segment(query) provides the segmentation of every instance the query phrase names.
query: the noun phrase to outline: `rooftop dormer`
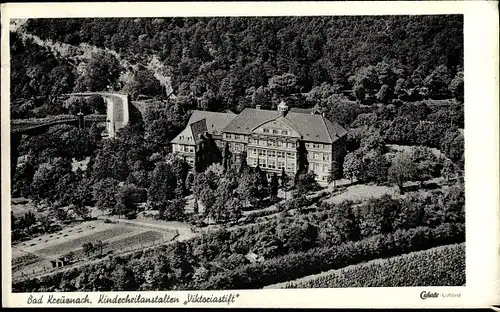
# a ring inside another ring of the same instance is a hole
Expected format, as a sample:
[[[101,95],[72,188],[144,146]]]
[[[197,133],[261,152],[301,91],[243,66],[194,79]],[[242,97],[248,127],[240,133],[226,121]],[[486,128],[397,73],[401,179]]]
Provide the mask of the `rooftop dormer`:
[[[278,114],[281,116],[285,116],[287,114],[289,106],[283,101],[282,101],[278,104],[277,108]]]

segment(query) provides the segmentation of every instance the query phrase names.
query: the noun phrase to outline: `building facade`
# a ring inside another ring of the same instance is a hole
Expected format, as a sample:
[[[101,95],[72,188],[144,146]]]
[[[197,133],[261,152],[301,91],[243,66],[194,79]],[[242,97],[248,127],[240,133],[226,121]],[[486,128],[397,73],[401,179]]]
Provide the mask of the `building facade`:
[[[309,170],[315,173],[317,181],[321,184],[326,184],[331,168],[332,161],[345,152],[345,137],[348,132],[339,125],[328,120],[315,109],[293,109],[289,110],[287,105],[283,102],[278,105],[277,111],[257,108],[247,108],[238,115],[233,115],[223,120],[227,122],[222,128],[219,124],[220,132],[216,134],[219,141],[217,145],[222,152],[226,144],[235,159],[239,158],[241,153],[245,152],[248,165],[255,168],[258,164],[267,173],[269,178],[273,173],[280,174],[284,168],[287,175],[292,176],[297,172],[298,166],[297,162],[298,158],[297,152],[298,144],[302,141],[306,150],[309,166]],[[190,122],[187,128],[174,139],[174,151],[182,156],[184,152],[180,146],[181,140],[190,130]],[[185,159],[194,159],[187,161],[191,163],[197,159],[191,157]],[[206,133],[211,134],[209,126]],[[198,110],[192,114],[200,114]]]

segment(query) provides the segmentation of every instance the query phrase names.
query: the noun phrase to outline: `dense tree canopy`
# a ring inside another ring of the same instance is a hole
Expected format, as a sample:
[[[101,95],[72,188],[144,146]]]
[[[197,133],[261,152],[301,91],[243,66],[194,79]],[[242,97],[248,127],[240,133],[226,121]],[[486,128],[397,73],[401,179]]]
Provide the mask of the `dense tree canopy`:
[[[302,93],[321,86],[323,91],[338,93],[351,89],[357,100],[387,102],[394,98],[413,100],[425,97],[440,98],[454,96],[460,99],[462,93],[460,73],[463,67],[463,17],[458,16],[371,16],[331,17],[215,18],[61,19],[30,19],[25,26],[25,30],[44,39],[76,45],[84,43],[115,51],[124,59],[139,65],[134,69],[122,68],[130,74],[118,80],[122,65],[113,54],[100,49],[91,59],[80,64],[81,73],[77,74],[76,65],[69,65],[51,56],[49,51],[30,46],[24,47],[18,39],[12,42],[14,65],[22,73],[29,71],[31,77],[54,70],[54,83],[44,80],[47,75],[35,80],[26,80],[22,74],[15,76],[19,81],[15,89],[16,98],[29,98],[30,93],[39,95],[41,88],[69,91],[76,85],[76,90],[104,90],[109,87],[154,96],[165,95],[161,86],[172,89],[176,95],[190,95],[200,99],[201,108],[222,107],[240,111],[245,107],[259,104],[265,107],[284,98],[291,103]],[[34,56],[45,53],[52,61],[43,63],[48,69],[36,68]],[[57,73],[61,73],[64,79],[57,79]],[[325,83],[331,86],[326,91]]]

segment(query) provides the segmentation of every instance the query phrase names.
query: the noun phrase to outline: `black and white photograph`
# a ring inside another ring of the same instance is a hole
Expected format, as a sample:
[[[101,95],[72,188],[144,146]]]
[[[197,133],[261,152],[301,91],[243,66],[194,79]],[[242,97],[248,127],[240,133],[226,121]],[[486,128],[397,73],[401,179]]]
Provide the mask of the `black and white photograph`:
[[[10,272],[12,293],[107,292],[216,291],[336,288],[467,287],[466,264],[465,112],[464,79],[464,14],[399,15],[214,16],[14,18],[9,20],[10,84]],[[420,298],[430,300],[439,293],[419,291]]]

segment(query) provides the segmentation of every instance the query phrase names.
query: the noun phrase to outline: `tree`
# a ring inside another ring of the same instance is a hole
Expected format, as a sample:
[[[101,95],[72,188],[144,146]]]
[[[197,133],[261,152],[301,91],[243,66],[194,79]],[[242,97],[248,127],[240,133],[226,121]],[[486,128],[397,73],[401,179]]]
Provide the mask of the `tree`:
[[[370,98],[380,89],[379,85],[377,72],[375,67],[370,65],[358,68],[353,76],[349,77],[349,81],[353,87],[353,91],[358,101],[362,103],[365,99]]]
[[[128,218],[133,218],[136,216],[138,208],[136,203],[138,199],[138,191],[137,187],[130,185],[125,185],[120,187],[116,196],[116,201],[115,212],[120,216],[124,215]]]
[[[361,112],[360,106],[356,103],[351,101],[346,101],[344,98],[337,94],[334,94],[327,99],[322,105],[326,116],[328,120],[334,121],[338,122],[341,126],[349,128],[351,124]]]
[[[116,179],[110,178],[106,178],[98,181],[93,185],[93,197],[96,202],[96,207],[102,210],[107,209],[111,209],[115,207],[117,202],[116,198],[119,187],[119,183]]]
[[[63,204],[69,204],[73,188],[76,182],[76,175],[72,170],[70,161],[62,158],[54,158],[47,162],[40,164],[33,177],[33,180],[31,184],[32,198],[37,199],[46,199],[52,202],[60,202]]]
[[[85,115],[90,114],[94,112],[93,108],[90,106],[84,98],[72,96],[73,97],[68,98],[63,104],[63,106],[67,111],[70,114],[75,115],[81,112]]]
[[[84,64],[81,75],[77,78],[75,89],[77,91],[104,91],[115,88],[118,80],[121,69],[121,66],[118,60],[113,54],[101,50],[97,52],[93,52],[88,63]]]
[[[455,129],[450,129],[446,131],[446,132],[441,141],[440,146],[441,151],[450,159],[456,164],[457,164],[460,169],[463,169],[464,165],[464,137],[462,133]]]
[[[248,170],[241,173],[238,185],[236,191],[241,199],[246,203],[253,203],[257,197],[258,191],[259,178],[256,173],[252,170]]]
[[[415,177],[417,170],[415,163],[413,162],[409,153],[405,152],[400,152],[392,159],[391,164],[388,171],[388,176],[389,180],[395,183],[399,188],[401,194],[404,194],[404,183],[411,180]]]
[[[243,207],[242,203],[240,199],[236,197],[233,197],[228,201],[226,205],[227,205],[229,213],[229,219],[237,221],[238,220],[242,217],[243,213],[242,214],[243,208]]]
[[[297,171],[295,177],[295,179],[297,179],[298,175],[307,172],[309,167],[308,157],[307,156],[308,152],[305,146],[305,142],[303,140],[299,140],[297,144]]]
[[[108,244],[100,240],[99,240],[93,245],[93,249],[95,250],[98,250],[99,251],[99,255],[101,256],[103,255],[103,251],[104,247]]]
[[[82,245],[83,250],[87,257],[91,257],[89,256],[95,251],[95,247],[91,242],[87,242]]]
[[[315,173],[311,171],[307,171],[309,172],[302,173],[298,175],[296,181],[295,186],[294,197],[295,197],[299,194],[306,194],[311,191],[314,191],[320,188],[315,178]]]
[[[354,179],[358,179],[364,168],[363,167],[363,162],[360,154],[357,150],[353,152],[349,153],[345,156],[344,160],[343,173],[344,177],[345,177],[351,180],[351,183],[353,183]]]
[[[387,174],[390,163],[387,160],[385,155],[378,150],[371,150],[364,153],[362,157],[362,166],[363,170],[358,173],[358,179],[368,182],[374,182],[381,183],[387,181]]]
[[[446,65],[438,65],[433,72],[424,79],[424,84],[429,90],[429,96],[432,98],[439,99],[446,98],[449,93],[448,86],[451,80],[450,73]]]
[[[132,291],[137,289],[138,284],[135,278],[134,272],[129,268],[123,265],[120,265],[113,270],[111,274],[111,279],[113,282],[114,288],[112,289],[119,291]]]
[[[446,159],[443,165],[443,167],[441,171],[441,175],[448,181],[453,178],[456,177],[457,173],[456,172],[456,167],[451,160],[447,159]]]
[[[334,160],[331,164],[331,169],[328,178],[328,183],[334,182],[334,187],[336,187],[336,181],[342,178],[342,174],[343,174],[342,170],[342,166],[338,162]]]
[[[463,103],[464,99],[464,72],[462,71],[458,71],[455,76],[451,81],[448,87],[449,90],[456,100],[462,103]]]
[[[151,180],[151,184],[148,190],[148,201],[154,204],[160,205],[164,205],[170,200],[174,199],[176,196],[177,178],[172,170],[172,166],[168,163],[164,162],[158,162],[155,167],[152,174]]]
[[[401,206],[400,202],[389,195],[386,194],[379,198],[373,198],[369,200],[364,204],[357,208],[360,216],[360,232],[363,237],[368,237],[379,234],[386,234],[394,232],[394,223],[398,215],[400,214]]]
[[[297,76],[290,73],[286,73],[282,75],[277,75],[270,78],[268,82],[268,87],[271,92],[276,94],[280,97],[285,97],[290,95],[299,91],[299,88],[297,84]]]
[[[185,206],[186,202],[184,198],[178,198],[168,201],[164,207],[161,207],[160,211],[162,219],[168,221],[183,221],[185,216]]]
[[[377,100],[382,103],[387,104],[392,99],[393,95],[393,93],[390,87],[386,84],[382,85],[379,91],[376,96]]]
[[[229,145],[227,141],[225,144],[223,155],[223,164],[224,172],[226,172],[232,165],[232,154],[229,149]]]
[[[200,192],[199,198],[201,202],[202,202],[205,209],[204,208],[204,213],[205,215],[209,214],[212,210],[216,199],[215,193],[210,187],[206,186]]]
[[[272,108],[271,103],[271,97],[270,93],[268,89],[263,87],[264,86],[261,86],[255,90],[252,94],[252,106],[257,107],[255,106],[260,106],[262,110],[263,109],[270,109]]]
[[[272,198],[277,198],[279,185],[278,178],[276,173],[273,173],[271,180],[270,190],[270,194]]]
[[[123,92],[136,95],[159,96],[162,92],[162,87],[160,83],[152,71],[146,68],[142,67],[137,70],[132,77],[127,80],[123,88]]]
[[[287,174],[286,173],[284,168],[282,168],[282,171],[280,177],[280,185],[283,190],[286,191],[286,189],[288,186],[289,178]]]
[[[76,215],[85,220],[89,219],[90,215],[90,209],[87,208],[83,203],[79,202],[80,203],[74,204],[73,209]]]
[[[436,156],[432,153],[430,149],[425,147],[413,147],[411,154],[411,158],[416,167],[415,179],[419,181],[422,188],[424,181],[432,178],[434,175],[438,164],[438,160]]]

